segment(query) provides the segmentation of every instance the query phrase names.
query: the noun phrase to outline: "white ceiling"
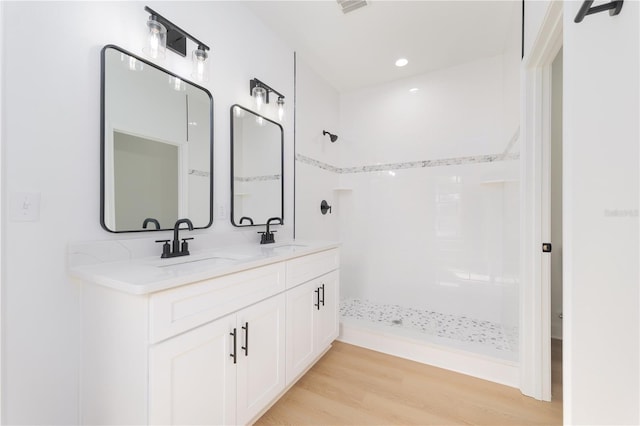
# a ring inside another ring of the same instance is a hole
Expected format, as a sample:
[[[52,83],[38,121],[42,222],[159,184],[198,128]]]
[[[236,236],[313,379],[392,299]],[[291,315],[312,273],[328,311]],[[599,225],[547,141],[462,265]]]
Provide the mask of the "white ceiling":
[[[520,38],[521,0],[485,1],[393,1],[371,0],[369,5],[344,15],[335,0],[314,1],[249,1],[245,3],[265,24],[296,50],[300,58],[338,90],[343,92],[411,76],[499,54],[505,51],[508,46],[519,46]],[[396,67],[393,62],[400,57],[408,58],[409,64],[403,68]]]

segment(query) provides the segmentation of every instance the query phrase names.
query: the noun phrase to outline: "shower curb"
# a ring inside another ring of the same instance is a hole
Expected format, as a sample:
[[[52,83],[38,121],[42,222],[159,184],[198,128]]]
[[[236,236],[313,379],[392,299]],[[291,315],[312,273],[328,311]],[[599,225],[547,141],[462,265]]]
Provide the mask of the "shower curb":
[[[503,360],[463,351],[449,348],[404,337],[396,336],[350,324],[340,323],[340,333],[337,340],[346,343],[441,368],[519,389],[519,363],[511,361]]]

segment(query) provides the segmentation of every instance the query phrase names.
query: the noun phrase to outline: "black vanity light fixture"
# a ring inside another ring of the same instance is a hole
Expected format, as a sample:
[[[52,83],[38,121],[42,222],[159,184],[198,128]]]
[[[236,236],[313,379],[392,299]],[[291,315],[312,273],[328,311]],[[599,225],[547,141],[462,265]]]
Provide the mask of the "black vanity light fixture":
[[[254,96],[256,112],[260,113],[265,104],[269,104],[269,94],[272,92],[278,96],[277,102],[278,114],[278,119],[281,123],[284,119],[284,103],[285,96],[276,90],[259,80],[255,78],[250,81],[250,93],[253,98]]]
[[[208,81],[208,67],[206,62],[210,48],[205,44],[147,6],[143,9],[150,14],[147,24],[148,32],[148,39],[146,47],[143,50],[146,55],[154,59],[164,59],[165,55],[165,47],[181,56],[186,57],[186,49],[187,39],[191,40],[197,45],[192,54],[193,69],[192,70],[192,77],[199,82]]]
[[[338,136],[329,132],[325,130],[323,130],[323,136],[325,135],[329,135],[330,139],[330,140],[332,143],[337,141],[338,140]]]

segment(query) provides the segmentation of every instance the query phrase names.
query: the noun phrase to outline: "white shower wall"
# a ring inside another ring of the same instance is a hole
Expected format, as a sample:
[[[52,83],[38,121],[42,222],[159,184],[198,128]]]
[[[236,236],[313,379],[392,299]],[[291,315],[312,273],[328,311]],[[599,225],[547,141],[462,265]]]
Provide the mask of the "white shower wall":
[[[498,323],[510,329],[517,329],[519,265],[518,244],[519,222],[519,169],[517,136],[519,113],[519,55],[514,52],[378,86],[343,94],[340,98],[340,165],[337,169],[341,187],[350,189],[340,192],[340,233],[343,261],[341,271],[342,297],[423,309]]]

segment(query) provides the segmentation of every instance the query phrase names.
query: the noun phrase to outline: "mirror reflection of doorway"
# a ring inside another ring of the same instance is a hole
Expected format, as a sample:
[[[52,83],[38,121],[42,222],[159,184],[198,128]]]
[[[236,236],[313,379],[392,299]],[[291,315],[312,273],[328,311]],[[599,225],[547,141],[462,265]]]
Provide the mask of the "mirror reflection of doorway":
[[[140,229],[145,218],[154,218],[159,222],[161,228],[171,228],[178,217],[179,197],[179,146],[148,139],[119,132],[114,132],[114,157],[115,229]]]

